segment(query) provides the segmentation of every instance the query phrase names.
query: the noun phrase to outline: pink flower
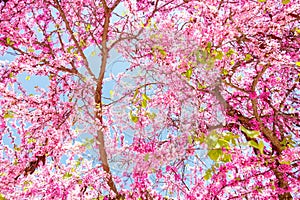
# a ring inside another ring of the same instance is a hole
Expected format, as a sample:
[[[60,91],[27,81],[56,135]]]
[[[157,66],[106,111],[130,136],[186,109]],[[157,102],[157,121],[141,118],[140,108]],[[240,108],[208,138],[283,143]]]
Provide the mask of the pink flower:
[[[257,96],[256,92],[250,92],[249,94],[249,98],[253,100],[253,99],[257,98]]]

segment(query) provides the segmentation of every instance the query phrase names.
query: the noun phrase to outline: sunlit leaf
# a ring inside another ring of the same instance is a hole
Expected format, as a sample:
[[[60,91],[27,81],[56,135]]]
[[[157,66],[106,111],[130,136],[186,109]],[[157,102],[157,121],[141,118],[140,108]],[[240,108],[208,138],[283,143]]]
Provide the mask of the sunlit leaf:
[[[142,94],[142,98],[147,101],[151,99],[145,94]]]
[[[185,75],[186,75],[187,78],[190,78],[191,77],[193,72],[192,69],[193,68],[191,68],[187,70]]]
[[[29,138],[27,142],[29,143],[27,144],[35,143],[36,141],[36,139],[34,138]]]
[[[213,170],[209,169],[205,172],[204,178],[203,176],[204,180],[209,180],[212,176],[212,171]]]
[[[5,113],[3,117],[5,118],[3,119],[14,118],[13,112],[9,111],[6,113]]]
[[[286,4],[290,3],[290,0],[282,0],[282,4],[286,5]]]
[[[132,113],[132,111],[130,111],[129,115],[132,122],[137,123],[139,119],[137,116]]]
[[[6,199],[3,194],[0,194],[0,200],[6,200]]]
[[[223,154],[222,150],[216,149],[218,150],[210,150],[208,153],[208,157],[209,155],[210,159],[214,161],[218,161],[220,156]]]
[[[147,107],[147,102],[144,98],[141,103],[142,107],[145,108]]]
[[[111,90],[108,92],[110,93],[110,97],[113,97],[114,96],[114,92],[115,91]]]
[[[252,59],[252,58],[251,54],[246,54],[245,57],[245,61],[248,61]]]
[[[96,51],[92,51],[91,54],[91,56],[95,56],[96,55]]]
[[[258,149],[259,147],[257,143],[255,141],[251,140],[249,141],[248,142],[249,146],[251,146]]]
[[[91,24],[87,24],[86,29],[87,32],[90,31],[91,28]]]
[[[240,126],[240,130],[247,134],[248,137],[253,138],[257,138],[260,134],[260,132],[258,131],[253,131],[249,130],[242,126]]]
[[[231,154],[223,154],[222,159],[221,160],[226,163],[226,162],[230,162],[231,160]]]
[[[72,174],[68,172],[67,172],[63,175],[63,179],[67,179],[73,176],[72,175]]]
[[[148,161],[149,159],[149,153],[147,153],[146,155],[145,153],[144,160],[144,161]]]

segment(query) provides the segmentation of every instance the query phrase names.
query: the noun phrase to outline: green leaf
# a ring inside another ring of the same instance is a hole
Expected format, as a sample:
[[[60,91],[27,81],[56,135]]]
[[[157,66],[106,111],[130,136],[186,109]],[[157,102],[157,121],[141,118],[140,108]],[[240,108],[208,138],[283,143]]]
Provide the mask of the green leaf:
[[[91,54],[92,57],[96,55],[96,51],[92,51]]]
[[[266,0],[258,0],[258,2],[262,2],[260,3],[265,2],[266,2]]]
[[[191,144],[193,143],[193,138],[190,134],[188,137],[188,143]]]
[[[9,111],[5,113],[3,117],[5,118],[3,119],[14,118],[13,112]]]
[[[6,44],[9,45],[13,45],[14,44],[8,36],[6,39]]]
[[[142,107],[145,108],[147,107],[147,102],[144,98],[141,103]]]
[[[209,156],[211,160],[216,161],[218,161],[220,156],[223,154],[222,150],[218,150],[220,149],[216,150],[211,150],[208,152],[208,156]]]
[[[114,96],[114,92],[115,91],[111,90],[108,92],[110,93],[110,97],[113,97]]]
[[[87,32],[90,31],[91,27],[91,24],[87,24],[86,28],[85,29]]]
[[[192,68],[190,68],[190,69],[186,71],[185,76],[189,79],[192,75],[193,71],[192,73]]]
[[[3,194],[0,194],[0,200],[6,200],[6,199]]]
[[[222,69],[222,73],[221,71],[222,75],[226,75],[224,76],[228,75],[228,70],[224,69]]]
[[[261,140],[258,144],[254,141],[252,140],[248,142],[249,145],[253,147],[258,149],[259,150],[261,154],[263,154],[264,144]]]
[[[86,46],[86,42],[84,40],[80,40],[79,42],[79,46],[82,47]]]
[[[221,160],[226,163],[231,161],[231,154],[225,154],[223,155]]]
[[[145,94],[142,94],[142,98],[147,101],[151,99]]]
[[[25,79],[26,80],[28,81],[32,78],[30,76],[26,76]]]
[[[251,138],[257,138],[260,134],[260,132],[258,131],[251,131],[242,126],[240,126],[240,130],[245,133]]]
[[[251,54],[246,54],[245,57],[245,61],[248,61],[252,59],[252,58]]]
[[[263,149],[264,151],[264,145],[263,141],[260,141],[258,145],[258,148],[261,154],[264,154]]]
[[[146,155],[145,153],[144,160],[145,161],[147,162],[149,159],[149,153],[147,153]]]
[[[212,176],[212,171],[213,170],[209,169],[205,172],[204,178],[203,176],[204,180],[209,180]]]
[[[26,50],[30,53],[33,53],[34,51],[35,50],[31,47]]]
[[[285,161],[283,160],[278,162],[281,164],[291,165],[290,164],[292,163],[289,161]]]
[[[81,160],[76,160],[76,162],[75,166],[78,167],[81,165]]]
[[[289,0],[282,0],[282,4],[286,5],[287,4],[291,1]]]
[[[132,111],[129,112],[131,113],[129,113],[131,121],[134,121],[132,122],[137,123],[139,119],[137,116],[132,113]]]
[[[212,44],[213,43],[209,42],[208,41],[206,49],[208,53],[209,52],[211,51]]]
[[[73,176],[72,175],[72,174],[68,172],[67,172],[63,175],[63,179],[67,179]]]
[[[160,49],[159,51],[164,58],[167,54],[163,49]]]
[[[251,140],[252,141],[248,141],[248,145],[258,149],[259,147],[257,143],[255,141]]]
[[[200,51],[198,49],[196,52],[196,58],[197,62],[200,62],[201,60],[200,55]]]
[[[74,48],[74,46],[70,46],[67,48],[67,52],[70,53],[71,53],[71,52]]]
[[[15,73],[11,72],[10,71],[9,78],[13,78],[14,74]]]
[[[215,57],[215,59],[220,60],[222,60],[223,56],[223,52],[221,51],[214,50],[213,53],[213,54]]]
[[[153,47],[153,49],[157,49],[164,58],[167,54],[165,50],[164,50],[162,46],[159,46],[157,45]]]
[[[137,96],[139,92],[138,88],[137,90],[136,88],[133,98],[134,100]]]
[[[200,137],[194,137],[195,142],[200,142],[198,143],[203,144],[205,140],[205,137],[203,133]]]
[[[152,120],[155,119],[156,115],[155,113],[146,112],[146,116],[150,119]]]
[[[27,142],[29,143],[27,144],[35,143],[36,141],[36,139],[34,138],[29,138]]]
[[[226,56],[229,57],[235,53],[236,52],[232,49],[230,49],[226,52]]]
[[[300,61],[299,61],[295,63],[299,68],[300,66]]]
[[[217,143],[222,147],[229,148],[229,142],[223,139],[218,139],[218,142]]]

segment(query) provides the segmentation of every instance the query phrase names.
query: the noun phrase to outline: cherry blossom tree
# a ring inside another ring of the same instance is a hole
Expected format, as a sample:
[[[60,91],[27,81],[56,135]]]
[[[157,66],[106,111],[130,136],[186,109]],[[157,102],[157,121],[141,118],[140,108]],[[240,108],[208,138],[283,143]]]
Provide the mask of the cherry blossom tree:
[[[12,61],[1,62],[0,103],[1,156],[0,161],[0,198],[5,199],[214,199],[288,199],[299,198],[299,179],[300,161],[299,135],[300,23],[300,2],[285,0],[230,1],[222,0],[195,1],[171,0],[108,1],[104,0],[73,1],[57,0],[9,0],[1,2],[0,53],[5,56],[12,54]],[[128,68],[111,74],[108,70],[113,51],[117,51],[128,64]],[[42,88],[42,83],[35,85],[32,91],[24,84],[38,78],[48,85]],[[114,82],[114,88],[106,97],[104,88],[108,82]],[[94,69],[88,56],[94,56],[101,64]],[[85,134],[93,137],[84,141],[79,139]]]

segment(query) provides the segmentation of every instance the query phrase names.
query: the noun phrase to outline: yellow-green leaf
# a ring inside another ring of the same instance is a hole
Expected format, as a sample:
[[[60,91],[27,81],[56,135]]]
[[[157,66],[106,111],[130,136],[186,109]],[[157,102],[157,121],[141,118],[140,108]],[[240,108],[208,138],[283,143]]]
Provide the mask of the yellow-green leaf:
[[[96,55],[96,51],[92,51],[91,54],[91,56],[95,56]]]
[[[248,61],[252,59],[252,58],[251,54],[246,54],[245,57],[245,61]]]
[[[204,180],[209,180],[212,176],[212,171],[213,170],[209,169],[205,172],[204,178],[203,176]]]
[[[191,68],[185,72],[187,73],[185,74],[188,79],[192,76],[193,70],[192,72],[192,68]]]
[[[257,143],[255,141],[251,140],[252,141],[248,141],[249,146],[251,146],[258,149],[259,147]]]
[[[144,98],[141,103],[142,107],[145,108],[147,107],[147,102]]]
[[[30,76],[26,76],[25,79],[26,80],[28,81],[32,78]]]
[[[145,153],[144,160],[144,161],[148,161],[149,159],[149,153],[147,153],[146,155]]]
[[[6,199],[3,194],[0,194],[0,200],[6,200]]]
[[[152,120],[155,119],[156,115],[157,114],[153,113],[147,112],[146,115],[148,118]]]
[[[260,132],[258,131],[253,131],[249,130],[242,126],[240,126],[240,130],[245,133],[251,138],[257,138],[260,134]]]
[[[299,61],[295,63],[299,68],[300,66],[300,61]]]
[[[232,49],[230,49],[226,52],[226,56],[229,57],[235,53],[236,52]]]
[[[215,149],[211,150],[208,152],[208,156],[209,156],[211,160],[216,161],[218,161],[220,156],[223,154],[222,150],[216,149],[217,150],[213,150]]]
[[[72,174],[68,172],[67,172],[63,175],[63,179],[67,179],[73,176],[72,175]]]
[[[188,143],[191,144],[193,143],[193,139],[191,135],[189,135],[188,138]]]
[[[26,50],[30,53],[33,53],[34,51],[35,50],[31,47]]]
[[[87,24],[86,29],[87,32],[90,31],[91,28],[91,24]]]
[[[145,94],[142,94],[142,98],[147,101],[151,99]]]
[[[131,121],[134,121],[132,122],[137,123],[139,119],[137,116],[132,113],[132,112],[131,110],[129,114]]]
[[[222,69],[222,74],[226,76],[227,74],[228,76],[228,70],[224,69]]]
[[[226,163],[226,162],[230,162],[231,160],[231,154],[225,154],[223,155],[221,160]]]
[[[258,145],[258,148],[261,154],[265,154],[263,153],[264,145],[263,141],[260,141]]]
[[[36,139],[34,138],[29,138],[28,140],[28,144],[35,143],[36,141]]]
[[[110,97],[113,97],[114,96],[114,92],[115,91],[111,90],[108,92],[110,93]]]
[[[12,45],[13,43],[9,37],[7,37],[6,40],[6,44],[8,45]]]
[[[4,114],[4,119],[13,118],[14,118],[13,112],[9,111],[8,112]]]
[[[220,60],[222,60],[223,56],[223,52],[221,51],[214,50],[213,54],[215,57],[215,59]]]
[[[286,5],[287,4],[291,1],[289,0],[282,0],[282,4]]]

